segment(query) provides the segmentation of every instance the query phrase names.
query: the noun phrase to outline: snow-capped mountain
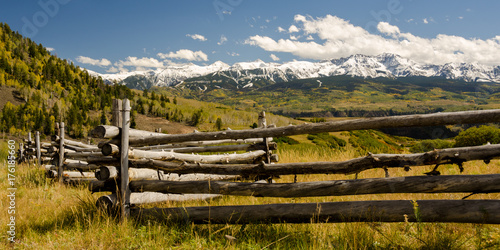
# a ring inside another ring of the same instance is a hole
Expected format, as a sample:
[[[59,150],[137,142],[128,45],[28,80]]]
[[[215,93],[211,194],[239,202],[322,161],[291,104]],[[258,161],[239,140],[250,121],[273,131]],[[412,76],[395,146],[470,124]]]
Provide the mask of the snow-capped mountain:
[[[212,83],[216,84],[222,78],[231,80],[238,88],[253,87],[256,81],[263,80],[274,82],[286,82],[298,79],[314,78],[343,75],[367,78],[385,77],[392,78],[421,76],[422,77],[442,77],[447,79],[462,80],[469,82],[500,82],[500,66],[493,67],[470,63],[450,63],[442,65],[433,65],[423,64],[392,54],[384,54],[376,56],[354,55],[349,57],[318,62],[294,61],[282,64],[274,63],[266,63],[260,60],[252,62],[242,62],[236,63],[231,66],[219,61],[207,66],[201,66],[193,64],[189,64],[178,66],[170,66],[166,68],[156,70],[131,72],[122,74],[99,74],[105,81],[125,84],[132,88],[144,89],[154,86],[171,86],[186,82],[207,84]]]

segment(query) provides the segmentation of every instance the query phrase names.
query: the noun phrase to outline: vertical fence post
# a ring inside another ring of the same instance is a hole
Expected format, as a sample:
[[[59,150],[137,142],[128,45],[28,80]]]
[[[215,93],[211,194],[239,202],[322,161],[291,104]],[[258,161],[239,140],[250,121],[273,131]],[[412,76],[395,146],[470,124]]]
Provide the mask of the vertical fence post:
[[[59,132],[60,141],[59,150],[59,156],[58,175],[58,179],[61,184],[63,181],[63,172],[64,154],[64,131],[64,122],[62,122],[60,123]]]
[[[40,132],[36,130],[35,137],[36,154],[38,165],[41,165],[41,149],[40,136]]]
[[[121,114],[123,104],[121,99],[113,99],[112,116],[112,125],[118,127],[122,127],[123,124],[122,119],[122,112]]]
[[[130,102],[128,99],[124,99],[122,108],[122,129],[120,153],[121,153],[120,181],[119,197],[120,207],[120,218],[122,221],[129,217],[130,209],[130,196],[129,183],[128,162],[129,140],[130,114]]]
[[[23,143],[19,143],[19,152],[18,163],[20,163],[24,161],[24,145]]]
[[[28,142],[27,143],[29,147],[32,143],[32,136],[30,131],[28,134]]]
[[[258,127],[263,129],[267,128],[267,123],[265,115],[265,111],[263,111],[259,113],[258,122]],[[269,145],[268,138],[264,137],[263,140],[264,143],[265,145],[267,165],[271,163],[270,157],[271,155],[269,149]]]

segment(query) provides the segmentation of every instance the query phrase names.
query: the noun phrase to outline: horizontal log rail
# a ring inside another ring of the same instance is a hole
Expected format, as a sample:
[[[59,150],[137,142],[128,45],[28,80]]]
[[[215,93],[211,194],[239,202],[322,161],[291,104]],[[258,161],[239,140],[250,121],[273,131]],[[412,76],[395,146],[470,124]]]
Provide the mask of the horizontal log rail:
[[[65,138],[64,141],[64,145],[67,146],[74,146],[82,148],[91,148],[95,149],[96,147],[95,145],[91,145],[76,141],[70,140]],[[52,137],[52,141],[57,143],[53,143],[52,145],[58,145],[59,141],[60,141],[60,137],[58,136],[53,135]]]
[[[266,150],[266,147],[264,143],[259,143],[255,144],[250,144],[228,145],[217,146],[195,147],[169,148],[157,149],[140,149],[136,148],[133,150],[148,150],[154,152],[164,152],[187,153],[195,153],[218,152],[226,152],[245,151],[249,151]],[[119,148],[117,145],[106,143],[101,146],[101,151],[104,156],[115,155],[119,155]],[[277,150],[277,143],[269,143],[269,150]]]
[[[182,182],[153,180],[139,180],[130,182],[130,190],[133,192],[150,192],[186,194],[190,193],[213,194],[245,196],[266,197],[305,197],[359,195],[370,194],[401,193],[493,193],[500,192],[500,174],[494,174],[490,175],[461,175],[439,176],[420,176],[347,180],[342,180],[311,182],[285,183],[250,183],[215,181],[186,181]]]
[[[131,215],[139,218],[171,221],[183,223],[214,224],[281,223],[325,223],[348,222],[363,222],[367,221],[374,222],[433,222],[466,223],[500,224],[500,200],[419,200],[415,201],[403,200],[387,200],[385,201],[359,201],[315,203],[293,203],[258,205],[184,207],[166,208],[152,208],[148,209],[138,208],[131,208]],[[415,216],[415,207],[418,203],[418,218]]]
[[[180,181],[192,181],[213,180],[235,180],[239,178],[239,176],[233,175],[224,175],[202,174],[188,174],[182,175],[176,174],[164,173],[164,171],[160,170],[145,169],[129,168],[129,180],[138,180],[142,179],[155,180]],[[95,177],[99,180],[104,181],[109,179],[118,177],[118,171],[117,167],[111,166],[101,166],[95,173]]]
[[[419,115],[410,115],[386,117],[380,117],[360,119],[337,121],[310,124],[292,125],[283,127],[259,129],[236,130],[217,132],[196,133],[184,134],[153,136],[138,138],[130,138],[130,146],[142,146],[190,141],[200,141],[230,139],[261,138],[274,137],[316,133],[329,132],[347,131],[369,129],[376,129],[396,127],[410,127],[431,126],[455,124],[470,124],[500,122],[500,110],[482,110],[478,111],[447,112]]]
[[[147,146],[135,147],[135,149],[146,150],[164,149],[168,149],[184,147],[196,147],[213,145],[226,144],[255,144],[263,142],[263,138],[250,138],[246,139],[233,139],[219,140],[197,141],[189,141],[170,144],[155,145]],[[272,138],[267,138],[268,142],[272,142]],[[116,139],[110,141],[117,143]]]
[[[260,158],[266,155],[266,152],[262,150],[254,151],[246,153],[238,154],[207,155],[202,155],[186,154],[171,152],[146,151],[142,150],[130,150],[128,155],[129,159],[139,159],[143,158],[159,160],[168,161],[175,161],[195,163],[225,164],[238,164],[251,163],[256,161]]]
[[[258,174],[273,175],[319,174],[349,174],[361,172],[369,169],[382,168],[406,168],[416,166],[444,164],[461,164],[468,161],[477,160],[484,160],[487,162],[492,159],[500,158],[500,144],[467,147],[452,148],[436,150],[424,153],[410,154],[371,154],[367,156],[339,162],[313,162],[291,163],[267,164],[263,163],[257,164],[230,164],[226,165],[214,164],[197,164],[164,162],[160,161],[144,159],[140,160],[130,160],[130,165],[136,168],[145,168],[160,169],[166,172],[182,174],[195,173],[220,174],[231,175],[240,175],[245,176]]]
[[[181,202],[193,200],[206,200],[218,198],[222,197],[221,195],[199,194],[168,194],[148,192],[146,193],[130,193],[130,200],[132,204],[138,204],[136,205],[164,202]],[[99,197],[96,203],[97,207],[107,209],[112,207],[116,205],[117,198],[115,193],[108,195]]]

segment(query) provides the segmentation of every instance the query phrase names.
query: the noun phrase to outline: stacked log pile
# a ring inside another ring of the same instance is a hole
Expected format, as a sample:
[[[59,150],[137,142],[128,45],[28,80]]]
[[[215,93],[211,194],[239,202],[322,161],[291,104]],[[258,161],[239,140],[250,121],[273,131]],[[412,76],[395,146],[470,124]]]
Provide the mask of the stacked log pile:
[[[243,140],[234,140],[230,139],[222,140],[196,141],[190,141],[174,143],[138,145],[123,150],[123,129],[116,126],[102,125],[95,128],[91,133],[94,138],[105,139],[109,140],[99,144],[103,157],[112,157],[116,160],[96,170],[96,177],[99,181],[94,183],[89,187],[92,192],[105,191],[110,191],[114,194],[101,197],[97,204],[101,206],[116,205],[120,200],[119,190],[117,188],[124,177],[121,176],[123,157],[127,158],[126,162],[128,163],[127,178],[130,183],[137,181],[150,181],[155,180],[182,183],[193,181],[203,182],[241,179],[242,175],[238,174],[230,174],[200,173],[194,172],[181,174],[161,169],[163,164],[171,164],[176,166],[209,164],[219,166],[264,163],[268,164],[278,160],[276,155],[272,154],[272,150],[276,149],[276,143],[271,142],[272,138],[251,138]],[[130,204],[142,204],[152,202],[172,201],[173,200],[180,201],[196,199],[209,199],[220,197],[220,194],[188,194],[167,192],[146,192],[148,195],[141,195],[142,191],[128,193]],[[129,129],[127,139],[135,140],[147,137],[166,136],[160,133]],[[266,126],[263,112],[260,119],[261,126]],[[251,176],[256,179],[263,178],[270,180],[270,176]],[[199,134],[197,130],[191,134]],[[249,174],[244,177],[250,178]]]

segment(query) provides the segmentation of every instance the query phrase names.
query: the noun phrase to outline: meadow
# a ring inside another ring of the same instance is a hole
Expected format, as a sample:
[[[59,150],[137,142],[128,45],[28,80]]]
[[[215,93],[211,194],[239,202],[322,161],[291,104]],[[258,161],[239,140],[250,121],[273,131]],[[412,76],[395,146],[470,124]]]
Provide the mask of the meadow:
[[[96,208],[95,200],[104,193],[90,193],[85,186],[73,187],[61,185],[45,178],[44,170],[32,163],[16,165],[16,232],[15,243],[8,243],[7,235],[9,219],[8,210],[7,149],[7,143],[2,141],[0,177],[0,222],[2,230],[0,248],[9,249],[200,249],[403,249],[500,249],[500,226],[496,225],[404,222],[400,223],[333,223],[221,225],[217,224],[197,225],[186,223],[177,224],[166,221],[136,221],[132,219],[121,223]],[[299,198],[268,198],[228,196],[210,201],[195,201],[176,203],[154,204],[159,207],[174,206],[204,206],[309,202],[394,199],[416,200],[421,199],[460,199],[468,194],[384,194],[376,195]],[[359,156],[359,151],[348,144],[343,150],[334,150],[309,143],[303,143],[295,145],[280,144],[278,153],[281,162],[339,161]],[[484,174],[499,173],[500,161],[494,160],[487,164],[478,161],[464,164],[464,174]],[[297,182],[310,181],[344,179],[353,179],[353,175],[306,175],[297,177]],[[433,167],[414,167],[409,173],[398,169],[390,169],[391,176],[420,175]],[[384,177],[384,171],[379,169],[362,172],[357,178]],[[456,166],[446,165],[440,168],[442,174],[460,174]],[[477,194],[468,199],[500,199],[500,194]],[[294,176],[283,176],[276,182],[293,182]]]

